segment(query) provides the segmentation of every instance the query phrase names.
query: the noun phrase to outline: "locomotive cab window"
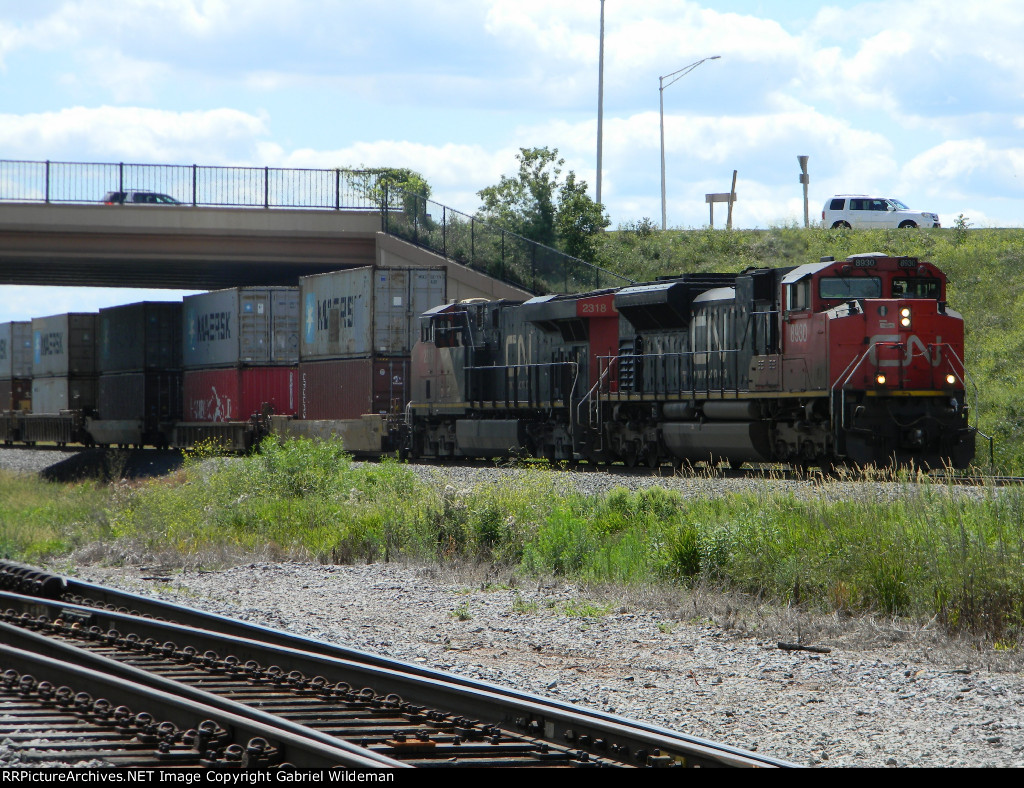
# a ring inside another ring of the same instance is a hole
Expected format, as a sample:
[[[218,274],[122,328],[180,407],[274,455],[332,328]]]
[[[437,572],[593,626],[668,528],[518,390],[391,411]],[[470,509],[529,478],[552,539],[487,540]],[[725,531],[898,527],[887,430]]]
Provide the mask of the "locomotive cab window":
[[[788,286],[788,294],[787,303],[789,311],[796,311],[805,310],[810,308],[810,280],[804,279]]]
[[[892,298],[898,298],[939,300],[941,293],[941,287],[940,280],[933,278],[893,278],[892,283]]]
[[[878,298],[882,297],[882,286],[881,279],[877,277],[821,277],[819,284],[819,296],[823,299],[840,299],[847,300],[851,299]]]

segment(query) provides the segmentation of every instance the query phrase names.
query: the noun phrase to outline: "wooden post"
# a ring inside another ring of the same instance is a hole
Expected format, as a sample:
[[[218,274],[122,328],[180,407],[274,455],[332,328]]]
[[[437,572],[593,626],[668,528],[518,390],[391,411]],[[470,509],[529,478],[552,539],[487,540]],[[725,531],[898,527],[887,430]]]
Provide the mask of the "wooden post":
[[[732,230],[733,205],[736,197],[736,190],[737,170],[733,171],[731,190],[729,194],[728,207],[727,230]]]
[[[732,204],[738,198],[735,192],[735,170],[734,172],[733,192],[727,193],[714,193],[705,195],[706,201],[709,205],[710,209],[710,228],[714,229],[713,208],[714,203],[729,203],[729,227],[731,230],[731,212]]]

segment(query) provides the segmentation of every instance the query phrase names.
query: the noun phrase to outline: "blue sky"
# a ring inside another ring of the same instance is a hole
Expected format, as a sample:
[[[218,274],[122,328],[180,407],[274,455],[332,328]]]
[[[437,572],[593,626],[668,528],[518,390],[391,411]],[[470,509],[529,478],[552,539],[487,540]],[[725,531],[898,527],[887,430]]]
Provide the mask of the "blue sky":
[[[599,0],[398,0],[387,5],[338,0],[38,0],[0,3],[0,155],[7,159],[264,165],[286,167],[402,166],[425,175],[437,200],[468,213],[479,208],[478,191],[514,171],[519,147],[552,146],[593,190],[595,182]],[[1014,0],[969,4],[940,0],[892,0],[882,3],[733,0],[606,0],[603,197],[613,225],[661,217],[657,77],[714,54],[722,59],[705,63],[665,91],[668,224],[696,228],[708,222],[704,193],[727,191],[733,169],[739,170],[735,226],[766,227],[803,218],[797,154],[810,155],[812,219],[833,192],[870,193],[897,197],[917,209],[937,211],[947,227],[962,213],[976,226],[1024,225],[1024,3]],[[153,294],[6,287],[0,321],[126,302]]]

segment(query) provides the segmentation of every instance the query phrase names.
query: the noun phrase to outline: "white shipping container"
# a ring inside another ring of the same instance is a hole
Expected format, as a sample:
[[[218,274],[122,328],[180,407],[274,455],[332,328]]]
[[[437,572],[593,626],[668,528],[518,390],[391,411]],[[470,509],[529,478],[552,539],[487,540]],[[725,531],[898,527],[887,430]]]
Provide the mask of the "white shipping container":
[[[260,366],[293,365],[298,362],[299,331],[298,322],[298,287],[247,287],[222,290],[186,297],[183,302],[183,365],[185,369]]]
[[[68,313],[32,319],[32,375],[42,377],[75,376],[87,376],[96,374],[96,313]]]
[[[446,301],[446,272],[444,268],[386,268],[370,266],[299,278],[299,285],[303,315],[300,360],[305,361],[382,356],[408,356],[418,338],[420,314]]]
[[[76,377],[61,376],[57,377],[32,378],[32,412],[36,414],[55,414],[65,410],[81,410],[92,411],[96,409],[97,391],[97,380],[96,376],[84,377]]]
[[[29,378],[32,374],[32,333],[30,321],[14,321],[0,324],[0,380],[9,380],[17,378]]]

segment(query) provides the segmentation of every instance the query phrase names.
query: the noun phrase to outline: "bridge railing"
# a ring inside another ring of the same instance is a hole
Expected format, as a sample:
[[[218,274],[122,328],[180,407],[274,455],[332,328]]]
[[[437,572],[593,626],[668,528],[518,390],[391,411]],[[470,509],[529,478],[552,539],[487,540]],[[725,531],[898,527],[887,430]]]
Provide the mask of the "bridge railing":
[[[633,280],[502,229],[423,197],[406,193],[391,187],[381,201],[383,231],[500,280],[536,293],[572,293],[632,284]]]
[[[407,193],[382,181],[378,170],[312,169],[219,166],[0,160],[0,202],[100,203],[109,192],[135,190],[158,192],[191,206],[354,210],[381,211],[383,231],[496,278],[536,293],[577,292],[631,284],[632,280],[502,229],[418,195]]]
[[[108,163],[45,162],[0,160],[0,201],[59,203],[100,203],[109,191],[139,190],[163,193],[187,205],[212,207],[302,208],[348,210],[378,210],[379,206],[371,194],[378,175],[374,171],[183,165]]]

